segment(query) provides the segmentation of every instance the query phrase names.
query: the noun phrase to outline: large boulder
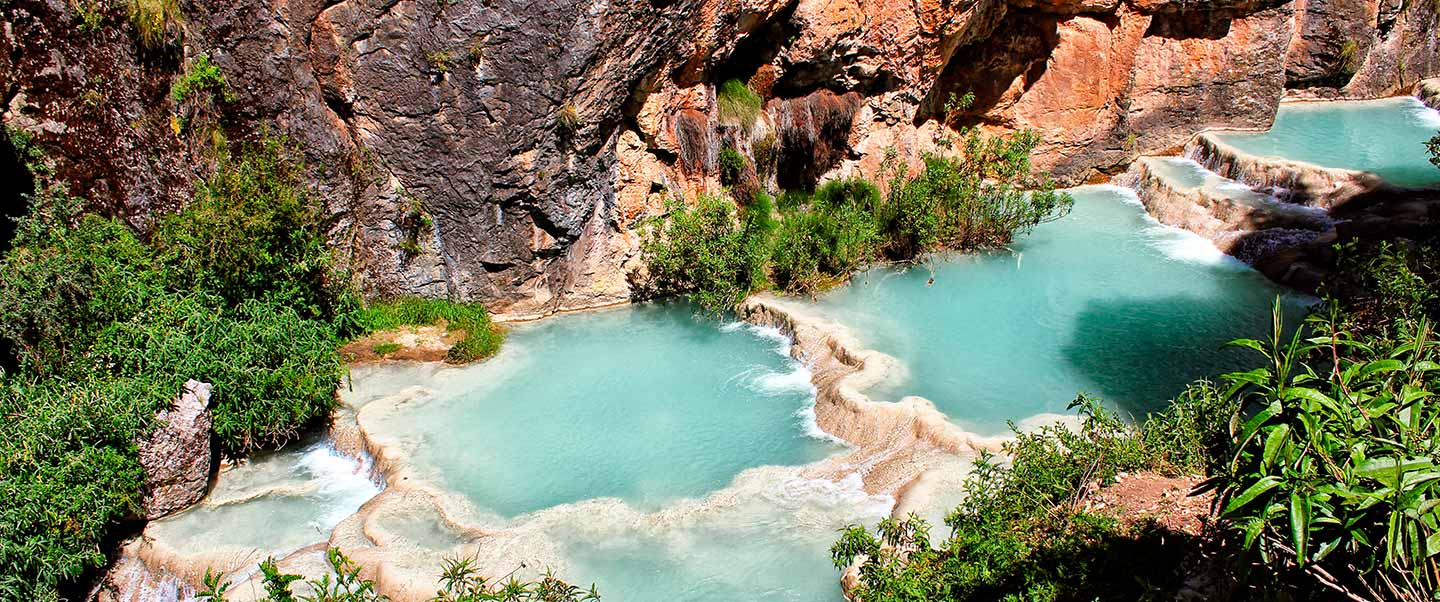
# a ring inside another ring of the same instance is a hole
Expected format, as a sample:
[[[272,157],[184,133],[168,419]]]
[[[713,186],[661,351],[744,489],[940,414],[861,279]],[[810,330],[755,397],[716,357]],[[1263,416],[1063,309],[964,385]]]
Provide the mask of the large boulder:
[[[157,415],[157,428],[139,444],[140,460],[146,471],[143,506],[143,514],[146,519],[155,519],[185,509],[202,499],[207,492],[212,464],[211,431],[213,418],[208,408],[212,385],[190,379],[173,406]]]

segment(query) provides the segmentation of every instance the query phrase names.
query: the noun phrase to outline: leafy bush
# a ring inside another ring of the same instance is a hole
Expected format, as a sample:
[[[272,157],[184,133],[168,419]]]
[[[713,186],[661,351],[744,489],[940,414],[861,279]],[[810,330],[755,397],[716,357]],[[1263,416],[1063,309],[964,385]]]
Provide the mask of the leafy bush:
[[[971,129],[965,135],[963,152],[957,156],[928,155],[923,158],[924,166],[917,174],[909,174],[903,167],[892,169],[888,201],[882,220],[889,257],[908,259],[938,248],[971,248],[1008,244],[1016,234],[1025,234],[1039,224],[1063,217],[1073,205],[1073,199],[1064,193],[1055,191],[1052,183],[1043,180],[1032,190],[1026,190],[1030,175],[1030,156],[1040,139],[1033,132],[1025,131],[1002,137],[989,137]]]
[[[1234,432],[1235,449],[1219,478],[1221,515],[1243,538],[1245,547],[1257,549],[1266,563],[1279,567],[1298,565],[1324,586],[1340,592],[1412,600],[1428,599],[1440,585],[1440,478],[1440,407],[1433,404],[1440,359],[1431,326],[1426,317],[1400,325],[1398,339],[1373,345],[1355,337],[1333,314],[1314,315],[1308,322],[1316,337],[1282,339],[1278,308],[1275,328],[1268,342],[1246,339],[1232,343],[1258,352],[1265,360],[1259,368],[1226,376],[1233,383],[1228,393],[1239,400],[1244,421]]]
[[[162,298],[129,320],[112,324],[100,334],[92,353],[97,362],[117,373],[140,375],[166,383],[164,396],[155,402],[162,404],[174,398],[182,383],[191,378],[212,383],[213,429],[219,443],[227,452],[240,453],[298,438],[302,425],[329,413],[335,403],[334,391],[345,369],[335,350],[337,339],[329,323],[302,318],[293,308],[270,301],[246,300],[232,310],[224,309],[224,301],[198,293]]]
[[[773,271],[776,284],[788,292],[813,292],[857,269],[875,256],[880,237],[877,215],[881,205],[881,196],[875,186],[861,179],[847,179],[828,182],[819,187],[804,206],[785,212],[773,257]]]
[[[13,349],[15,370],[0,374],[0,478],[0,590],[5,599],[55,599],[105,562],[104,543],[117,526],[137,515],[143,472],[138,463],[135,442],[149,431],[155,413],[172,402],[190,377],[211,382],[215,433],[223,453],[236,454],[290,440],[304,424],[328,413],[344,367],[337,356],[337,328],[349,310],[340,287],[332,285],[331,263],[314,209],[273,139],[246,150],[237,160],[226,160],[194,205],[162,221],[148,246],[117,220],[78,213],[78,202],[43,167],[31,170],[43,180],[29,203],[31,211],[19,221],[13,247],[0,260],[0,348]]]
[[[727,146],[720,151],[718,161],[721,183],[732,186],[739,182],[748,163],[744,156],[734,149]]]
[[[225,102],[233,102],[234,98],[218,65],[212,62],[208,54],[201,53],[189,64],[183,74],[172,83],[170,95],[175,104],[183,103],[201,93],[208,93]]]
[[[764,223],[739,225],[733,204],[722,198],[702,197],[694,208],[673,203],[648,234],[642,249],[655,293],[690,293],[708,310],[730,309],[752,291],[773,285],[790,293],[813,293],[840,281],[870,262],[885,258],[907,260],[931,251],[1000,245],[1044,222],[1064,216],[1074,201],[1045,181],[1029,192],[1021,187],[1029,183],[1029,156],[1039,140],[1032,132],[993,138],[970,132],[963,158],[927,155],[924,168],[912,176],[903,167],[892,168],[889,192],[883,196],[875,185],[857,177],[826,182],[813,192],[783,191],[778,201],[780,217],[778,225],[769,222],[773,209],[746,213],[746,219],[763,214]],[[744,158],[727,147],[721,154],[722,178],[737,178],[737,170],[746,168]],[[763,195],[767,208],[775,203],[765,193],[748,192],[739,196],[743,202]]]
[[[70,4],[74,12],[74,22],[78,31],[87,34],[92,34],[100,31],[106,16],[107,0],[71,0]]]
[[[470,560],[446,560],[442,569],[439,590],[431,602],[598,602],[600,597],[594,586],[585,590],[556,578],[549,572],[535,582],[522,582],[515,578],[493,584],[475,570]],[[327,549],[327,562],[336,578],[326,575],[306,582],[313,596],[296,598],[290,585],[300,580],[301,576],[282,574],[272,558],[259,564],[267,596],[259,602],[294,602],[301,599],[310,602],[383,602],[389,598],[376,592],[374,582],[360,578],[361,568],[335,548]],[[204,587],[196,596],[206,602],[225,602],[230,584],[208,570],[203,580]]]
[[[758,118],[762,107],[762,99],[743,82],[737,79],[733,79],[724,82],[718,86],[716,91],[717,111],[720,120],[724,123],[746,127],[753,125]]]
[[[1440,236],[1432,235],[1428,238],[1412,241],[1353,241],[1338,248],[1336,268],[1327,278],[1323,287],[1325,294],[1340,304],[1348,326],[1356,331],[1357,336],[1393,338],[1397,326],[1407,324],[1424,317],[1433,322],[1440,318]]]
[[[291,306],[304,317],[330,319],[346,311],[342,282],[337,281],[330,252],[325,245],[325,225],[323,213],[302,184],[303,171],[298,158],[281,137],[267,137],[259,142],[243,146],[238,156],[224,156],[215,174],[201,186],[196,199],[184,212],[162,219],[153,239],[163,261],[176,273],[181,287],[212,292],[234,306],[247,299],[264,299]]]
[[[0,468],[0,570],[0,600],[55,600],[61,588],[107,561],[100,544],[116,523],[127,519],[138,511],[144,473],[133,444],[134,434],[146,428],[155,413],[153,383],[135,379],[33,379],[10,377],[0,383]]]
[[[864,602],[966,600],[1131,600],[1175,594],[1183,581],[1182,564],[1189,547],[1186,537],[1143,523],[1127,526],[1112,517],[1087,511],[1081,503],[1091,484],[1109,484],[1119,472],[1173,465],[1173,451],[1194,443],[1183,433],[1171,433],[1163,447],[1150,447],[1152,437],[1132,427],[1097,402],[1082,396],[1070,407],[1079,409],[1081,421],[1078,430],[1055,424],[1032,433],[1018,433],[1003,449],[1010,459],[1007,465],[984,453],[963,485],[967,499],[945,518],[953,534],[938,547],[932,545],[927,522],[915,516],[882,520],[873,534],[862,526],[849,526],[831,550],[835,566],[842,569],[863,558],[855,598]],[[1188,421],[1168,416],[1175,409],[1151,418],[1146,426]]]
[[[130,319],[164,289],[166,282],[150,249],[141,243],[127,227],[114,220],[77,213],[78,202],[63,190],[51,190],[33,200],[31,214],[19,221],[13,247],[0,261],[0,338],[10,343],[20,369],[40,375],[54,375],[80,362],[101,328],[112,322]]]
[[[651,225],[642,244],[642,252],[649,270],[651,285],[656,293],[689,292],[701,306],[714,311],[729,309],[737,304],[751,291],[755,276],[752,262],[747,261],[745,230],[740,227],[733,202],[723,197],[701,195],[693,208],[674,200],[667,205],[667,213]]]
[[[437,324],[443,321],[449,330],[464,330],[465,336],[448,351],[446,361],[452,363],[466,363],[492,356],[497,352],[503,340],[503,333],[491,320],[487,310],[479,303],[458,303],[445,300],[408,297],[386,302],[374,303],[359,311],[355,317],[360,331],[365,333],[398,328],[404,326]]]

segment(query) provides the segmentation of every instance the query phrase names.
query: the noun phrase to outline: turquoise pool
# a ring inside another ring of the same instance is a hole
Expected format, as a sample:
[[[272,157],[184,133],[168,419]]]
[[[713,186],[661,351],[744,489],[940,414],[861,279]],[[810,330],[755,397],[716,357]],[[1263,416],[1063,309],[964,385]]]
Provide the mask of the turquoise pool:
[[[1251,154],[1303,161],[1323,166],[1374,172],[1393,184],[1414,187],[1440,185],[1440,169],[1429,163],[1424,143],[1440,131],[1440,115],[1412,96],[1377,100],[1301,103],[1282,103],[1271,130],[1261,133],[1224,132],[1215,134],[1217,138]]]
[[[1136,417],[1163,405],[1193,379],[1216,375],[1235,366],[1237,350],[1220,348],[1227,340],[1268,332],[1272,300],[1281,295],[1293,315],[1300,315],[1305,298],[1285,293],[1252,269],[1218,251],[1209,241],[1186,231],[1160,225],[1147,215],[1130,189],[1098,186],[1071,189],[1076,201],[1073,213],[1061,220],[1044,225],[1004,250],[944,258],[908,268],[882,267],[860,274],[849,284],[824,296],[816,305],[823,313],[851,327],[867,344],[901,359],[910,374],[873,392],[884,399],[916,394],[930,399],[953,420],[983,435],[1007,432],[1006,422],[1049,413],[1063,413],[1079,391],[1099,396]]]

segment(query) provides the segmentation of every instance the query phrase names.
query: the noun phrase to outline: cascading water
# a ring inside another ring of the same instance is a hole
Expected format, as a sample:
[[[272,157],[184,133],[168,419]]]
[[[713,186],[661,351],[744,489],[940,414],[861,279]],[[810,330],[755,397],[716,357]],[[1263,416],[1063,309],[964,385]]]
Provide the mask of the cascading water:
[[[1440,114],[1413,97],[1399,97],[1379,100],[1323,102],[1282,103],[1271,128],[1264,132],[1217,132],[1213,134],[1217,139],[1246,153],[1260,157],[1275,157],[1327,167],[1371,172],[1396,186],[1421,187],[1440,185],[1440,171],[1428,162],[1425,144],[1440,128]],[[1293,182],[1246,182],[1262,186],[1270,185],[1293,188]],[[1205,166],[1216,169],[1201,157],[1197,157]]]
[[[390,486],[380,493],[359,468],[337,472],[324,446],[289,452],[228,472],[207,503],[146,530],[176,566],[246,569],[237,562],[321,542],[337,545],[381,577],[380,586],[407,598],[429,595],[442,558],[470,556],[491,574],[533,575],[547,568],[580,583],[596,582],[608,599],[626,601],[839,600],[841,591],[827,552],[837,529],[851,522],[872,523],[893,510],[893,490],[869,491],[865,477],[878,459],[906,454],[903,439],[852,463],[849,449],[817,427],[810,370],[789,357],[789,341],[776,330],[699,318],[688,304],[667,302],[573,315],[516,326],[499,356],[468,367],[407,364],[357,366],[343,397]],[[952,419],[975,431],[1002,432],[1006,420],[1035,421],[1060,412],[1078,390],[1101,394],[1129,410],[1155,407],[1191,378],[1213,374],[1227,365],[1217,346],[1230,336],[1256,335],[1278,290],[1195,235],[1157,225],[1121,188],[1076,188],[1077,210],[1000,252],[935,259],[935,284],[926,285],[926,270],[874,269],[822,299],[813,308],[847,322],[870,343],[908,363],[909,375],[879,387],[882,399],[917,393],[932,397]],[[943,480],[928,499],[912,499],[902,507],[938,519],[955,500],[955,484],[969,460],[959,454],[919,480]],[[313,555],[293,559],[296,570],[313,565]]]

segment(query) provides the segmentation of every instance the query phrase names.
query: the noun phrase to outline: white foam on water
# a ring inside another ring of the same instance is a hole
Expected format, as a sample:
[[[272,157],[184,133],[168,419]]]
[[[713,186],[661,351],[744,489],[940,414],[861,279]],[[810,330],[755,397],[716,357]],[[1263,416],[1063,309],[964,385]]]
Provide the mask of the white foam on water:
[[[778,395],[790,393],[806,393],[813,396],[816,392],[812,382],[812,373],[803,363],[792,360],[786,361],[790,369],[786,371],[778,371],[767,369],[753,380],[754,389],[766,395]]]
[[[1405,99],[1405,107],[1415,119],[1424,125],[1436,129],[1440,129],[1440,111],[1431,108],[1416,98],[1410,97]]]
[[[725,332],[744,331],[756,336],[777,342],[775,352],[787,358],[790,370],[781,372],[758,366],[740,375],[747,378],[749,388],[765,395],[778,395],[801,392],[807,393],[810,399],[809,403],[794,413],[804,434],[808,437],[834,443],[848,448],[853,447],[850,443],[827,432],[819,426],[814,407],[816,392],[813,382],[813,372],[799,360],[789,359],[793,340],[777,328],[736,321],[722,325],[721,330]]]
[[[813,397],[812,402],[808,405],[797,410],[794,414],[799,420],[802,429],[805,435],[812,438],[831,442],[849,448],[854,448],[853,444],[826,431],[819,426],[815,409]]]
[[[343,454],[326,442],[311,445],[298,460],[298,464],[310,474],[319,487],[318,496],[330,503],[310,526],[327,532],[380,492],[381,486],[371,479],[372,463],[368,457],[357,457]]]
[[[742,331],[759,338],[771,341],[775,344],[773,351],[778,354],[788,358],[790,355],[792,343],[790,337],[777,328],[770,326],[763,326],[741,321],[735,321],[724,324],[720,327],[721,331],[729,333]]]
[[[1185,229],[1161,223],[1144,208],[1144,204],[1133,189],[1109,184],[1086,186],[1116,192],[1121,201],[1142,208],[1144,219],[1151,225],[1140,233],[1145,236],[1147,244],[1173,260],[1210,266],[1221,266],[1234,269],[1248,270],[1253,269],[1243,262],[1221,251],[1209,240]]]

